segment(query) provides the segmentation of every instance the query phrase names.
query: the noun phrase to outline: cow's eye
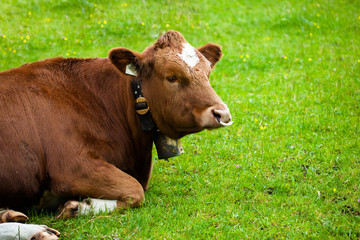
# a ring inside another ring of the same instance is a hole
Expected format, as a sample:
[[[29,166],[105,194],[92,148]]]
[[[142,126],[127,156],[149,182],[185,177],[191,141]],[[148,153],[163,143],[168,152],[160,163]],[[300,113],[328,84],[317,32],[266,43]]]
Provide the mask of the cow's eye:
[[[175,76],[171,76],[166,78],[168,82],[173,83],[177,81],[177,77]]]

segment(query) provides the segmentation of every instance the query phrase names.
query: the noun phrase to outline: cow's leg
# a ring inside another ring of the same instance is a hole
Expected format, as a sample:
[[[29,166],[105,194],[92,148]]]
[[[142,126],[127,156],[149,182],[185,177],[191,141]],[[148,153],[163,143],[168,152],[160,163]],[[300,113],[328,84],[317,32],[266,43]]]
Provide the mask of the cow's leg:
[[[85,200],[81,203],[76,201],[70,201],[66,203],[64,208],[58,218],[67,218],[75,216],[78,214],[86,214],[93,211],[95,213],[106,210],[113,210],[117,208],[126,208],[139,206],[144,201],[144,190],[140,183],[136,179],[112,165],[104,161],[100,161],[97,159],[92,159],[85,164],[75,172],[62,178],[62,184],[56,185],[56,181],[52,181],[55,183],[52,190],[56,195],[68,195],[70,192],[64,192],[63,189],[68,189],[73,196],[87,196],[93,198]],[[64,179],[69,182],[64,186]]]
[[[112,211],[118,208],[123,208],[122,204],[121,206],[117,205],[122,202],[120,202],[116,200],[107,200],[91,198],[86,198],[88,199],[84,199],[82,202],[74,201],[68,201],[64,206],[61,212],[58,216],[57,218],[68,219],[68,218],[72,218],[78,215],[96,214],[98,213]]]
[[[24,214],[20,212],[15,211],[7,209],[0,209],[0,223],[13,222],[17,222],[24,223],[27,219],[28,221],[28,217]]]

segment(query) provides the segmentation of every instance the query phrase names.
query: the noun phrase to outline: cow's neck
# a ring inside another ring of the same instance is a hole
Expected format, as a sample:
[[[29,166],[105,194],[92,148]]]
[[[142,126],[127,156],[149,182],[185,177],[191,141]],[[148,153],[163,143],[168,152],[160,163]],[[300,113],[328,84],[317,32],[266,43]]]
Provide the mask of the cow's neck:
[[[125,156],[127,161],[132,162],[134,169],[128,169],[130,174],[137,178],[145,188],[151,171],[151,166],[152,150],[154,133],[150,132],[144,132],[141,127],[140,121],[138,115],[135,110],[135,100],[132,92],[131,79],[128,75],[123,75],[117,71],[107,58],[104,59],[98,59],[90,63],[89,67],[86,68],[87,71],[92,70],[90,73],[86,73],[86,78],[84,80],[88,86],[95,94],[101,98],[110,115],[115,119],[118,126],[127,136],[114,136],[118,138],[128,139],[130,141],[128,150],[125,146],[119,146],[119,150],[126,151]]]
[[[122,108],[126,109],[127,114],[126,114],[128,125],[129,123],[131,134],[131,138],[133,141],[136,158],[135,168],[137,172],[133,176],[138,179],[145,189],[147,188],[148,181],[150,177],[152,168],[152,148],[155,134],[156,130],[147,131],[143,131],[141,124],[141,120],[138,113],[136,113],[135,104],[135,99],[133,94],[132,85],[131,81],[124,81],[120,83],[124,85],[118,87],[126,92],[121,93],[123,98],[121,102],[125,104]]]
[[[143,131],[141,125],[140,118],[136,112],[135,105],[135,99],[133,95],[132,87],[130,79],[122,79],[123,76],[118,75],[119,80],[119,86],[115,89],[118,89],[120,94],[119,95],[120,101],[116,101],[119,105],[118,110],[120,113],[126,109],[126,113],[127,123],[131,132],[131,136],[135,144],[138,151],[143,152],[145,151],[144,147],[151,150],[152,149],[153,135],[154,135],[153,131]],[[128,78],[128,76],[125,77]]]
[[[172,157],[178,156],[184,152],[181,144],[179,140],[171,139],[160,132],[157,127],[153,119],[148,105],[147,100],[143,95],[142,90],[142,80],[135,75],[135,77],[132,81],[131,85],[133,94],[135,101],[135,110],[138,115],[140,121],[141,127],[144,132],[148,132],[155,133],[154,138],[155,144],[159,159],[163,159],[167,160]]]

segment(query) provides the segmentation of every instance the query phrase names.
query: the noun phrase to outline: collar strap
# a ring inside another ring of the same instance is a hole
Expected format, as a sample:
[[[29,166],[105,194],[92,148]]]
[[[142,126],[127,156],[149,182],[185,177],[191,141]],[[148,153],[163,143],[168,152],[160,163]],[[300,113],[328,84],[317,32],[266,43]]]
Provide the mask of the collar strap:
[[[141,84],[141,80],[133,79],[132,84],[131,82],[132,90],[135,100],[135,109],[139,117],[141,125],[142,130],[145,131],[149,131],[156,130],[157,128],[153,120],[151,115],[149,105],[148,107],[147,99],[143,96],[142,91]]]

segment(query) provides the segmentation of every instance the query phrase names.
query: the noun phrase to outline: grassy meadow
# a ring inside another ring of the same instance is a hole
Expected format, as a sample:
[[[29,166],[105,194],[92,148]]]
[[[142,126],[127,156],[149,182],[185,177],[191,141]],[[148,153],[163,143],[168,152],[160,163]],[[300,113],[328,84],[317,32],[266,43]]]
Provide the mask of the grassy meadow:
[[[188,0],[99,1],[91,0],[3,0],[0,9],[0,71],[42,59],[59,56],[68,57],[105,57],[111,48],[124,47],[140,52],[155,41],[161,33],[171,29],[180,31],[192,45],[198,47],[208,42],[218,43],[223,46],[224,57],[216,66],[210,78],[211,83],[217,93],[228,105],[235,121],[233,126],[214,131],[206,131],[186,137],[181,141],[186,153],[169,161],[158,160],[155,151],[153,173],[143,207],[93,216],[84,216],[69,220],[55,220],[55,213],[30,211],[30,223],[45,224],[60,231],[63,239],[360,239],[360,5],[360,1],[354,0],[281,0],[277,1],[225,0],[192,1]]]

